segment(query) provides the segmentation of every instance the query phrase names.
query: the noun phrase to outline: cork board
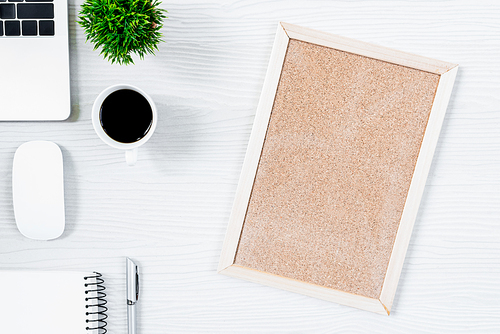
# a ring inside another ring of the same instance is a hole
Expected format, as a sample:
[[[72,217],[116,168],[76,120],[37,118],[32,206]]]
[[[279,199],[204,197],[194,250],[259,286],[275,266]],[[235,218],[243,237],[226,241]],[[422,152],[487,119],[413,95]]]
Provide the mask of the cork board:
[[[415,202],[415,183],[425,184],[425,177],[415,177],[419,157],[430,153],[421,151],[430,121],[437,122],[430,115],[436,111],[436,101],[443,71],[448,72],[457,66],[439,63],[440,71],[424,66],[410,66],[405,62],[373,56],[370,52],[372,45],[365,45],[363,52],[333,47],[303,36],[304,32],[317,37],[313,32],[282,23],[281,28],[286,34],[279,59],[280,71],[264,121],[255,120],[263,137],[252,154],[257,162],[247,177],[252,179],[243,214],[237,223],[239,230],[238,239],[231,255],[230,267],[249,272],[255,282],[270,277],[301,284],[306,292],[308,287],[337,292],[347,297],[353,295],[382,305],[376,311],[388,315],[393,296],[383,296],[388,270],[400,270],[389,267],[396,246],[396,239],[405,211],[413,210],[415,216],[417,208],[408,209],[408,200]],[[299,37],[293,38],[287,28],[300,31]],[[353,306],[372,310],[358,305],[354,298]]]

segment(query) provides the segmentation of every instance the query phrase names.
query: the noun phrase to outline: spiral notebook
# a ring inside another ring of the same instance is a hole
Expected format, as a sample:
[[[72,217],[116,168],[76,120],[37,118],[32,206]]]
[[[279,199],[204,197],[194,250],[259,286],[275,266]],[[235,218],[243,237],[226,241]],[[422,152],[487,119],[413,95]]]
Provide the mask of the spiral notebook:
[[[107,312],[103,281],[100,273],[62,272],[30,271],[7,270],[0,272],[0,281],[1,297],[0,306],[1,332],[13,334],[102,334],[107,332],[106,327]]]

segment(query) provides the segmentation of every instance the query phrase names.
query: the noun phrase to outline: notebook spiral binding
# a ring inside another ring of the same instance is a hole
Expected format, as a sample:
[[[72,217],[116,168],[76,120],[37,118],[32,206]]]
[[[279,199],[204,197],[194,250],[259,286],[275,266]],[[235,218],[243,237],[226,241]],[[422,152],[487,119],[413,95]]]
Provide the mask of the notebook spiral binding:
[[[85,308],[93,310],[86,312],[87,319],[86,321],[88,325],[86,328],[87,331],[97,331],[98,334],[103,334],[107,333],[107,322],[105,321],[109,316],[105,313],[109,310],[105,305],[107,304],[106,295],[103,291],[105,290],[104,281],[101,274],[95,271],[93,275],[84,277],[85,282],[85,294],[90,294],[90,297],[84,298],[87,304]]]

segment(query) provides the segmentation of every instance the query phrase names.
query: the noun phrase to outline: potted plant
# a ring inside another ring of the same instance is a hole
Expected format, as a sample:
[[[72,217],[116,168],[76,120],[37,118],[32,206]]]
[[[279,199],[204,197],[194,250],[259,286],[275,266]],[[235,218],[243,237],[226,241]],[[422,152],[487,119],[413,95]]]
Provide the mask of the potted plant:
[[[81,7],[77,22],[83,27],[87,40],[94,44],[94,50],[101,48],[100,54],[112,63],[125,64],[134,64],[131,54],[137,54],[142,60],[146,54],[153,54],[162,40],[160,30],[163,26],[166,10],[157,7],[162,3],[157,0],[85,0]]]

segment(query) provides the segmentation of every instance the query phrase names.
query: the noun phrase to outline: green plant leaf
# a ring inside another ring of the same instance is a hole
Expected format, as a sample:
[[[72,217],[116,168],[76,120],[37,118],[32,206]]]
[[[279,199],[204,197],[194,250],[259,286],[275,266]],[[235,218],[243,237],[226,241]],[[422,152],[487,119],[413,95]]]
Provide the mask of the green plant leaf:
[[[166,10],[158,8],[161,2],[156,0],[86,0],[81,6],[77,23],[83,28],[86,35],[86,42],[91,42],[94,46],[94,50],[101,48],[101,55],[113,64],[117,63],[126,65],[133,64],[132,54],[137,54],[142,60],[147,53],[154,55],[154,51],[158,50],[158,43],[163,42],[160,30],[163,26]]]

